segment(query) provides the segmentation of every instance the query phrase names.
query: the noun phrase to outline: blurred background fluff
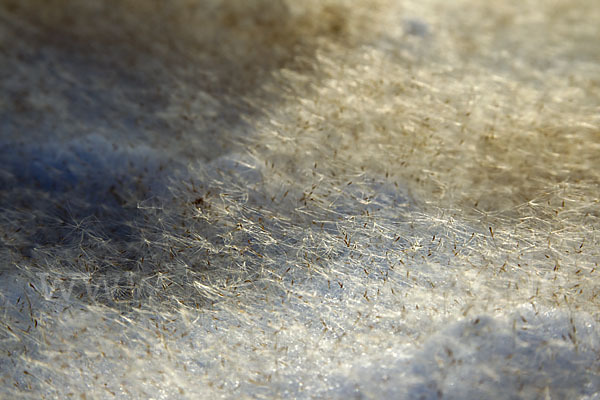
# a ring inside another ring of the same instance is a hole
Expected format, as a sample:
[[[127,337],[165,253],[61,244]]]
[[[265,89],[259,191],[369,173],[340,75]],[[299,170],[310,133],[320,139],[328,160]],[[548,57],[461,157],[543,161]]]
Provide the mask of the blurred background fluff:
[[[600,399],[600,234],[600,4],[585,0],[520,1],[307,0],[3,0],[0,11],[0,398],[421,398],[425,399],[542,398]]]

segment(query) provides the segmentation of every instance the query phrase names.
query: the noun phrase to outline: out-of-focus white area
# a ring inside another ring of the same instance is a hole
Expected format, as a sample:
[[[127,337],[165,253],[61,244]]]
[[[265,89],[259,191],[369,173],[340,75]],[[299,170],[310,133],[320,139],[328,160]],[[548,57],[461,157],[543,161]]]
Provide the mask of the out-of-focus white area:
[[[0,398],[249,398],[600,399],[599,177],[600,143],[600,5],[592,1],[343,1],[203,0],[145,1],[6,0],[0,9]]]

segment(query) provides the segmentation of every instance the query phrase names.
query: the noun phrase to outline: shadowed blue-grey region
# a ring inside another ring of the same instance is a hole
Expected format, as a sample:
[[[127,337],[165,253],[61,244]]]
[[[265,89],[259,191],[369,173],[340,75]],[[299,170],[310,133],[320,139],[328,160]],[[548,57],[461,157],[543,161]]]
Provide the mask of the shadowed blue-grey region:
[[[600,125],[600,6],[584,0],[482,2],[306,0],[300,3],[286,0],[121,0],[5,0],[0,8],[0,398],[121,398],[190,399],[204,398],[533,399],[600,399],[599,241]]]

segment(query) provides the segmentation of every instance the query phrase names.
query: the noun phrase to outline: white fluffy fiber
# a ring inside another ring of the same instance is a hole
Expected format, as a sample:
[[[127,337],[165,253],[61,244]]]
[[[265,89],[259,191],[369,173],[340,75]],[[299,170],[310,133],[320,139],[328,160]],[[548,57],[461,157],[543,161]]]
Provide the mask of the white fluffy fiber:
[[[99,398],[181,399],[215,398],[600,399],[599,181],[600,177],[600,4],[586,0],[444,1],[130,0],[6,0],[0,8],[0,398]]]

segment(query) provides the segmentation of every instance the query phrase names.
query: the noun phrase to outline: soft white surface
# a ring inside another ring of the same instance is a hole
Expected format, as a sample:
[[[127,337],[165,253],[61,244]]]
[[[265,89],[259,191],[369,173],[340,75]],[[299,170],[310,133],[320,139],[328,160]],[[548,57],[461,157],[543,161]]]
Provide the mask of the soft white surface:
[[[429,399],[600,398],[599,240],[600,80],[600,6],[592,1],[322,1],[121,1],[6,1],[0,8],[0,360],[0,398],[420,398]]]

